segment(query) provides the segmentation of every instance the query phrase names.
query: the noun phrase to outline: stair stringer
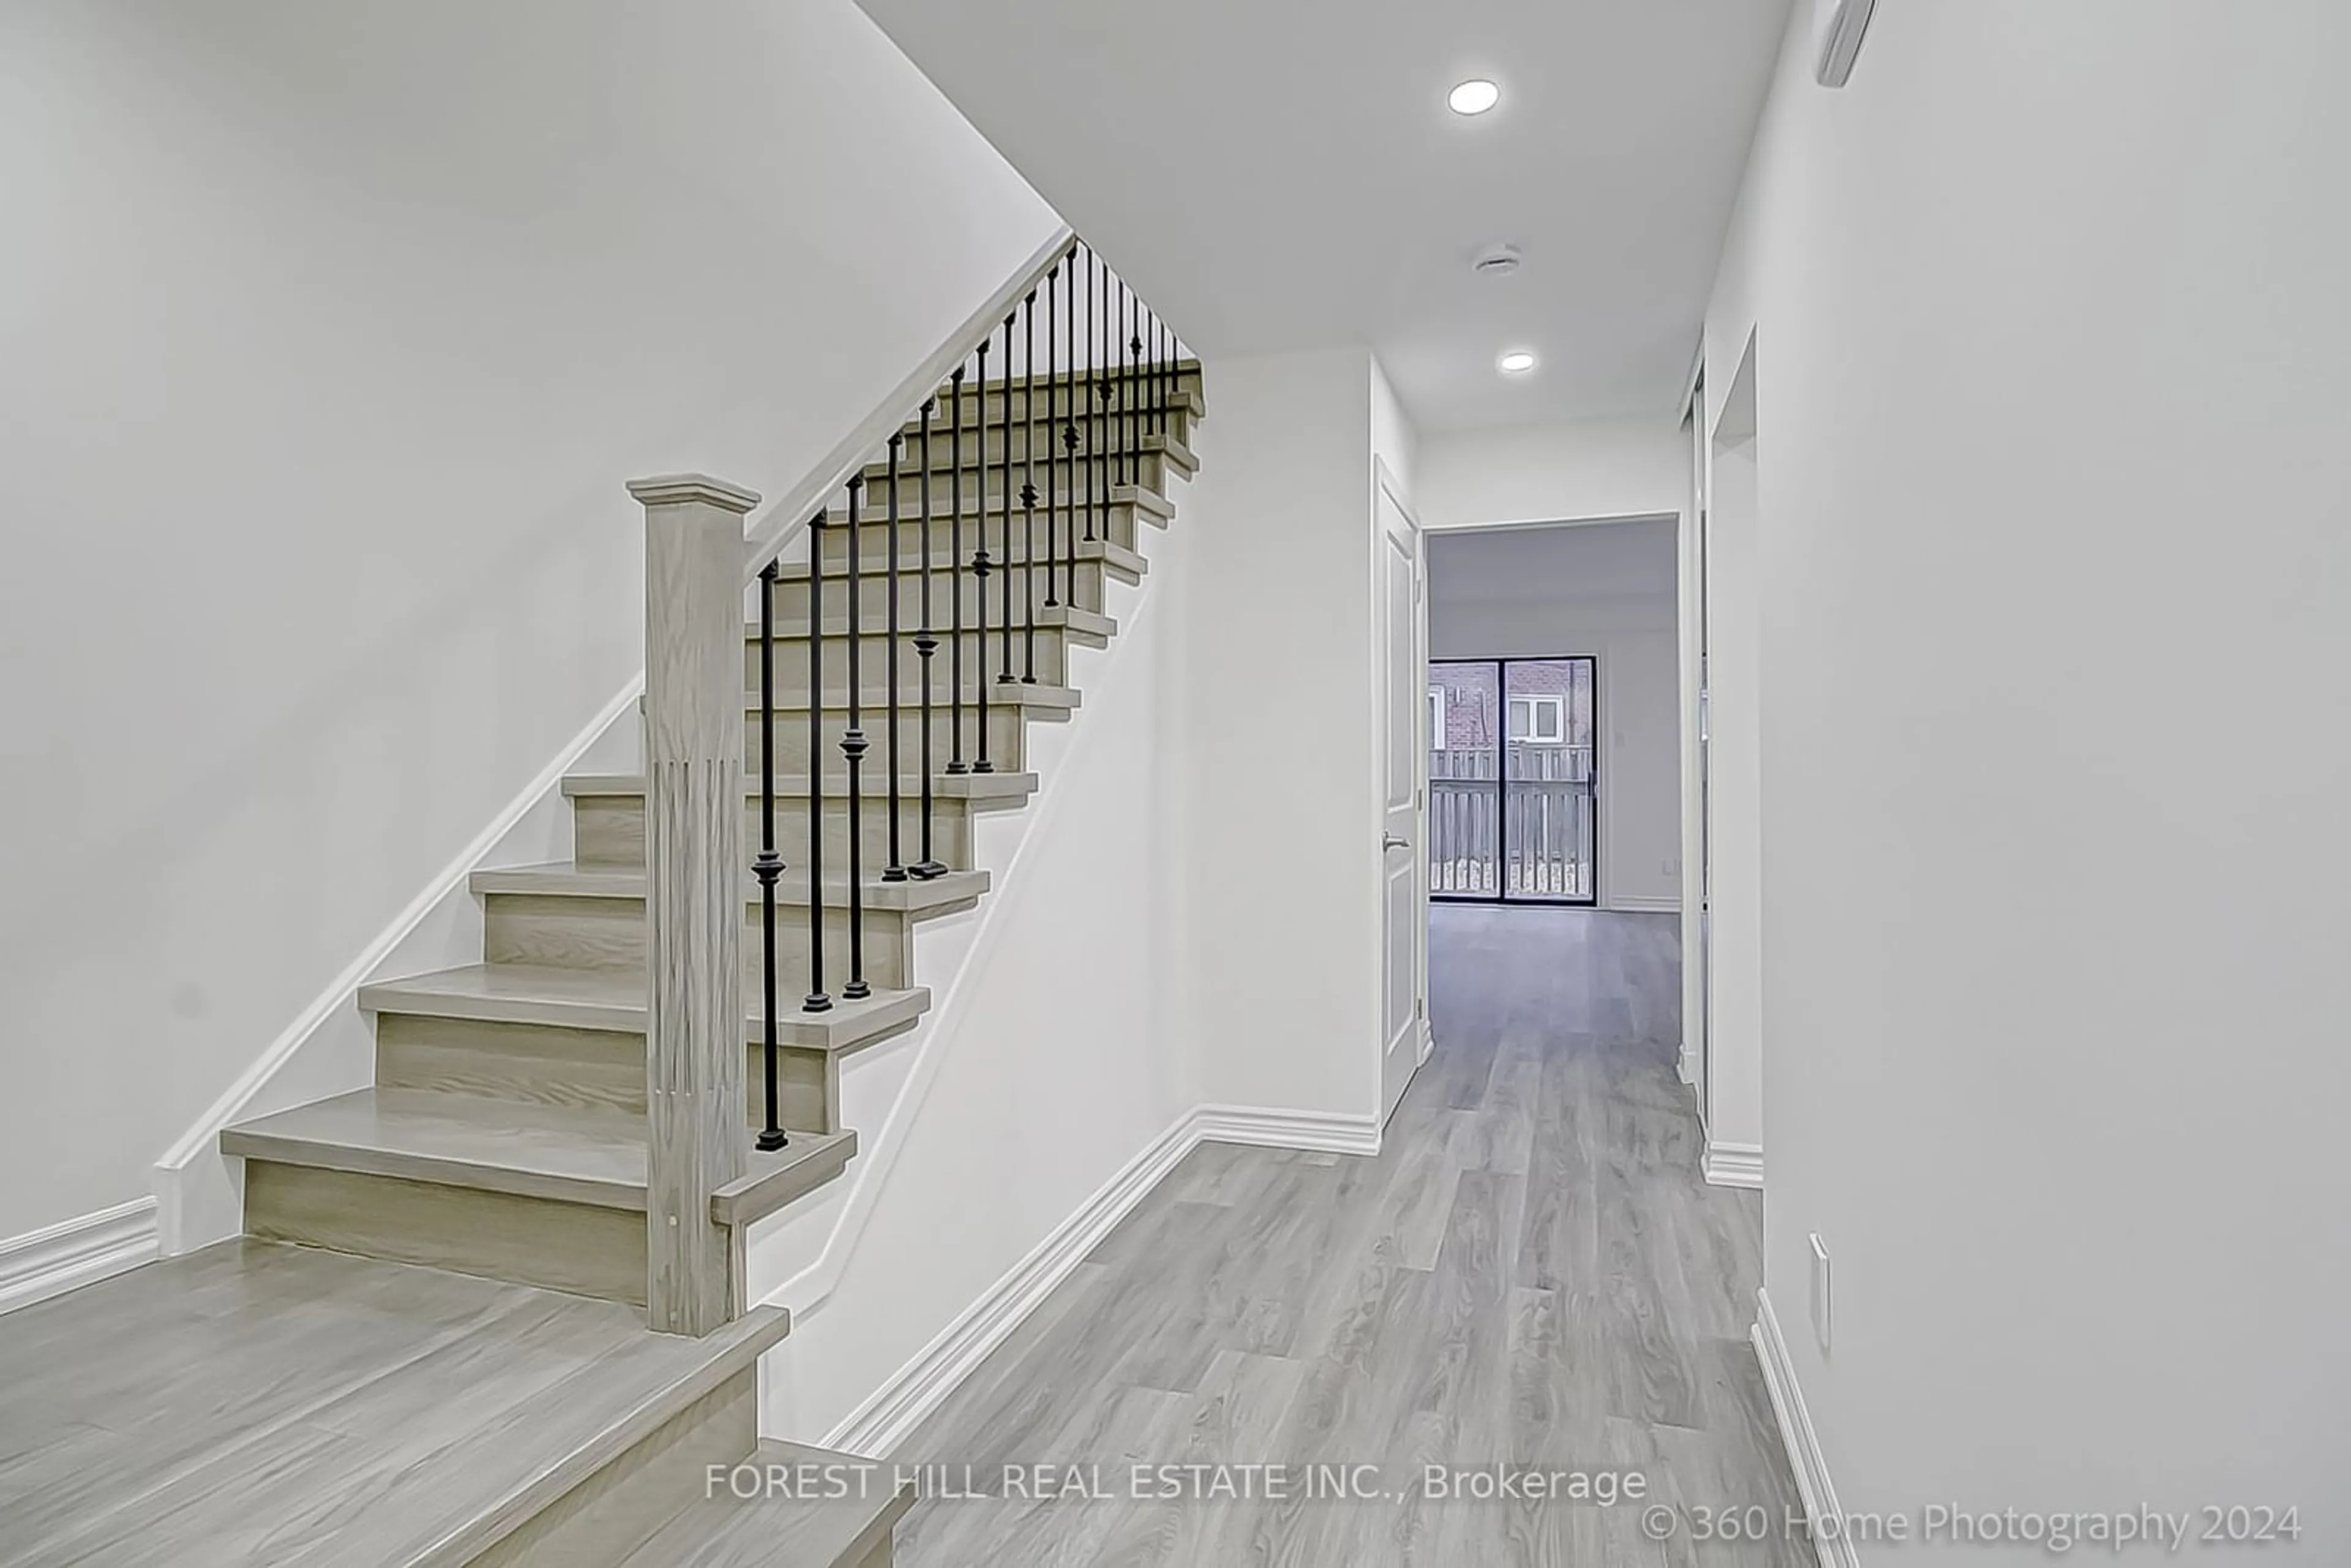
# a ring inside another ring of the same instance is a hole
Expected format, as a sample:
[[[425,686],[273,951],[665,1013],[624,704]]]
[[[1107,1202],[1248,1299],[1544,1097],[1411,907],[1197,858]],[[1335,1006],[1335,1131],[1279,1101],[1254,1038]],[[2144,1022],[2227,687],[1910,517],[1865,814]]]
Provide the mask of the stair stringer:
[[[940,1328],[956,1317],[1197,1100],[1172,984],[1156,972],[1141,977],[1121,1017],[1093,1017],[1090,1026],[1138,1040],[1159,1073],[1120,1114],[1068,1126],[1040,1120],[1001,1129],[1001,1154],[1029,1170],[1025,1155],[1042,1140],[1069,1150],[1069,1169],[1050,1183],[1062,1194],[1012,1221],[996,1253],[955,1277],[923,1271],[918,1322],[893,1333],[874,1329],[871,1314],[823,1311],[845,1287],[906,1158],[940,1128],[937,1087],[961,1058],[988,1043],[974,1035],[992,1021],[974,1015],[993,978],[1025,956],[1021,945],[1053,926],[1035,870],[1055,854],[1072,819],[1129,783],[1108,776],[1136,765],[1128,722],[1164,724],[1178,710],[1174,695],[1153,689],[1163,670],[1181,670],[1170,643],[1180,622],[1167,601],[1181,591],[1182,484],[1176,484],[1176,522],[1146,541],[1152,569],[1140,586],[1115,588],[1108,605],[1121,630],[1106,649],[1078,651],[1071,677],[1085,701],[1070,721],[1032,730],[1029,745],[1040,789],[1028,809],[988,821],[977,845],[993,890],[971,914],[926,925],[916,934],[915,975],[938,998],[918,1030],[846,1063],[843,1121],[861,1127],[861,1155],[830,1191],[751,1229],[746,1252],[751,1300],[788,1306],[805,1350],[770,1354],[763,1385],[763,1434],[805,1441],[835,1431],[850,1410],[887,1384]],[[1174,841],[1174,793],[1129,799],[1135,853],[1165,860]],[[1162,878],[1146,879],[1117,907],[1119,919],[1163,896]],[[966,1171],[976,1204],[1002,1197],[996,1172]],[[1172,920],[1156,920],[1155,953],[1175,939]],[[1155,774],[1165,763],[1163,748],[1150,746],[1144,765]]]

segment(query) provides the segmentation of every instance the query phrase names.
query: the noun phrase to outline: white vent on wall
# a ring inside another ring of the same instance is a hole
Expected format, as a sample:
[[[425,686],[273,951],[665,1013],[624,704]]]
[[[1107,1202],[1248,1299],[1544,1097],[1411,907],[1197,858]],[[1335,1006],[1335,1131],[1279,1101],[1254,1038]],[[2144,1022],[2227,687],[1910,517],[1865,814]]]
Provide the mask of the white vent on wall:
[[[1840,89],[1848,81],[1875,7],[1876,0],[1814,0],[1815,76],[1822,86]]]

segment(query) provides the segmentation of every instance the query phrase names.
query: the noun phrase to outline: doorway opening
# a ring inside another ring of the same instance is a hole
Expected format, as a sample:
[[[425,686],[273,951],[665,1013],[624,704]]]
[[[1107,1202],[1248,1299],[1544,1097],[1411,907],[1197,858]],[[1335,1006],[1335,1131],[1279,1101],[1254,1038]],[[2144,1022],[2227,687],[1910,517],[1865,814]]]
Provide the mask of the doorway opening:
[[[1430,894],[1437,900],[1593,905],[1598,896],[1597,743],[1599,676],[1595,656],[1431,660],[1428,669]]]

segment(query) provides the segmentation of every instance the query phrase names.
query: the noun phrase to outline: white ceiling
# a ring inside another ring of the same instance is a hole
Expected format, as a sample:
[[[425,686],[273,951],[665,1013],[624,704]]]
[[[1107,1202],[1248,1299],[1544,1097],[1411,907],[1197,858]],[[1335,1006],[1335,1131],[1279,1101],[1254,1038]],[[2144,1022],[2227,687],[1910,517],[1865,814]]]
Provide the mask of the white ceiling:
[[[1196,350],[1214,356],[1363,342],[1374,348],[1416,424],[1432,431],[1669,409],[1691,361],[1715,262],[1790,0],[861,0],[861,4],[1027,178],[1145,293]],[[1443,101],[1452,84],[1476,75],[1501,83],[1501,106],[1475,120],[1452,115]],[[1520,245],[1527,263],[1514,277],[1474,278],[1470,257],[1497,240]],[[1531,376],[1504,379],[1493,368],[1500,349],[1520,344],[1543,355]]]
[[[1435,601],[1483,603],[1511,600],[1604,599],[1672,596],[1677,592],[1677,521],[1671,517],[1603,524],[1576,524],[1427,533],[1428,594]]]

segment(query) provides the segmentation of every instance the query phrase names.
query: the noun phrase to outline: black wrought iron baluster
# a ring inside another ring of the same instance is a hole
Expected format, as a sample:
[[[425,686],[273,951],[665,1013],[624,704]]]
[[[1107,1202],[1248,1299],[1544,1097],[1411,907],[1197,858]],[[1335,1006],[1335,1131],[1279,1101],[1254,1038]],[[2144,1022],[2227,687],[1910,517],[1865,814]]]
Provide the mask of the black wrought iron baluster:
[[[999,591],[1000,608],[999,627],[1000,666],[997,679],[1000,685],[1016,681],[1012,669],[1011,540],[1011,513],[1014,497],[1011,483],[1011,429],[1014,384],[1011,371],[1014,328],[1019,319],[1017,312],[1005,318],[1004,329],[1002,394],[1003,411],[1000,430],[999,542],[1002,546],[1003,579]],[[982,640],[984,662],[985,635]],[[985,465],[983,453],[983,486]]]
[[[823,605],[823,532],[828,515],[820,509],[810,521],[809,675],[810,739],[808,753],[809,781],[810,989],[803,1001],[804,1012],[828,1011],[834,1004],[824,985],[824,903],[822,888],[821,731],[824,703],[820,629]]]
[[[850,975],[841,995],[848,999],[861,999],[871,995],[864,975],[862,934],[862,764],[868,744],[862,728],[861,638],[857,635],[862,549],[860,499],[863,479],[862,474],[849,480],[849,530],[847,597],[851,608],[847,657],[848,723],[840,747],[847,764],[848,821],[847,841],[848,883],[847,914]],[[820,637],[821,624],[811,629]]]
[[[962,507],[963,466],[963,425],[965,368],[959,365],[950,376],[950,402],[952,417],[950,496],[950,758],[946,772],[959,776],[970,771],[964,758],[962,722],[964,712],[964,619],[961,578],[964,568]],[[981,345],[983,397],[985,344]]]
[[[921,528],[922,567],[921,570],[922,609],[921,625],[914,640],[922,674],[920,765],[921,773],[920,859],[910,870],[914,877],[926,880],[938,877],[947,869],[935,855],[934,716],[935,656],[937,647],[935,622],[931,464],[931,423],[936,406],[935,395],[924,402],[918,434],[918,460],[921,468],[920,497],[923,513]],[[955,570],[950,570],[950,584],[958,586]]]
[[[887,706],[889,728],[885,754],[889,775],[887,793],[887,861],[881,880],[892,883],[907,881],[908,873],[902,857],[901,823],[902,811],[900,667],[899,643],[901,635],[900,481],[904,436],[901,431],[889,438],[888,553],[887,563],[887,649],[885,662],[889,688]],[[862,606],[853,606],[850,633],[853,640],[862,637]]]
[[[1023,312],[1024,376],[1022,438],[1022,500],[1024,545],[1022,563],[1023,605],[1024,684],[1036,684],[1035,653],[1036,622],[1035,578],[1036,547],[1035,526],[1038,494],[1034,481],[1035,390],[1034,362],[1036,290],[1029,291]],[[1006,456],[1009,464],[1009,426],[1008,422]]]
[[[761,892],[761,968],[763,1002],[764,1121],[755,1145],[759,1150],[771,1152],[785,1146],[789,1140],[779,1124],[777,916],[777,883],[784,866],[776,846],[773,684],[773,602],[779,571],[772,560],[760,573],[760,633],[759,685],[761,845],[753,866]]]
[[[1129,408],[1127,464],[1130,485],[1140,490],[1144,416],[1140,393],[1141,363],[1144,345],[1141,334],[1143,311],[1140,299],[1131,288],[1127,291],[1128,306],[1127,373],[1128,392],[1126,402]]]
[[[1073,245],[1068,255],[1064,274],[1067,298],[1062,316],[1063,336],[1061,361],[1066,368],[1067,385],[1062,399],[1064,413],[1060,434],[1065,484],[1062,505],[1062,601],[1074,608],[1074,572],[1078,523],[1075,510],[1077,493],[1076,379],[1077,247]]]
[[[1054,568],[1059,551],[1056,523],[1059,507],[1059,469],[1057,441],[1060,407],[1059,369],[1058,300],[1061,267],[1059,264],[1048,273],[1045,288],[1048,359],[1046,415],[1041,429],[1046,450],[1045,524],[1046,605],[1050,608],[1059,604]],[[1024,421],[1024,444],[1032,452],[1039,439],[1040,426],[1032,408]]]
[[[977,689],[976,759],[970,771],[986,775],[994,771],[989,756],[989,681],[987,664],[988,606],[987,583],[991,565],[987,547],[986,421],[987,370],[989,343],[984,340],[977,347],[978,369],[977,396],[977,472],[975,476],[977,546],[972,564],[977,583],[976,685]],[[961,524],[960,493],[967,480],[961,465],[961,428],[958,417],[956,451],[956,528],[959,541]],[[962,628],[958,622],[955,645],[958,694],[961,690],[963,645]]]
[[[1089,355],[1093,393],[1091,402],[1093,413],[1090,423],[1088,470],[1089,497],[1099,507],[1102,539],[1110,538],[1109,476],[1104,465],[1109,449],[1110,404],[1107,363],[1109,294],[1106,263],[1094,254],[1089,279],[1089,311],[1092,341]],[[1095,539],[1095,508],[1089,507],[1086,538]],[[1100,282],[1100,298],[1095,298],[1095,283]]]

